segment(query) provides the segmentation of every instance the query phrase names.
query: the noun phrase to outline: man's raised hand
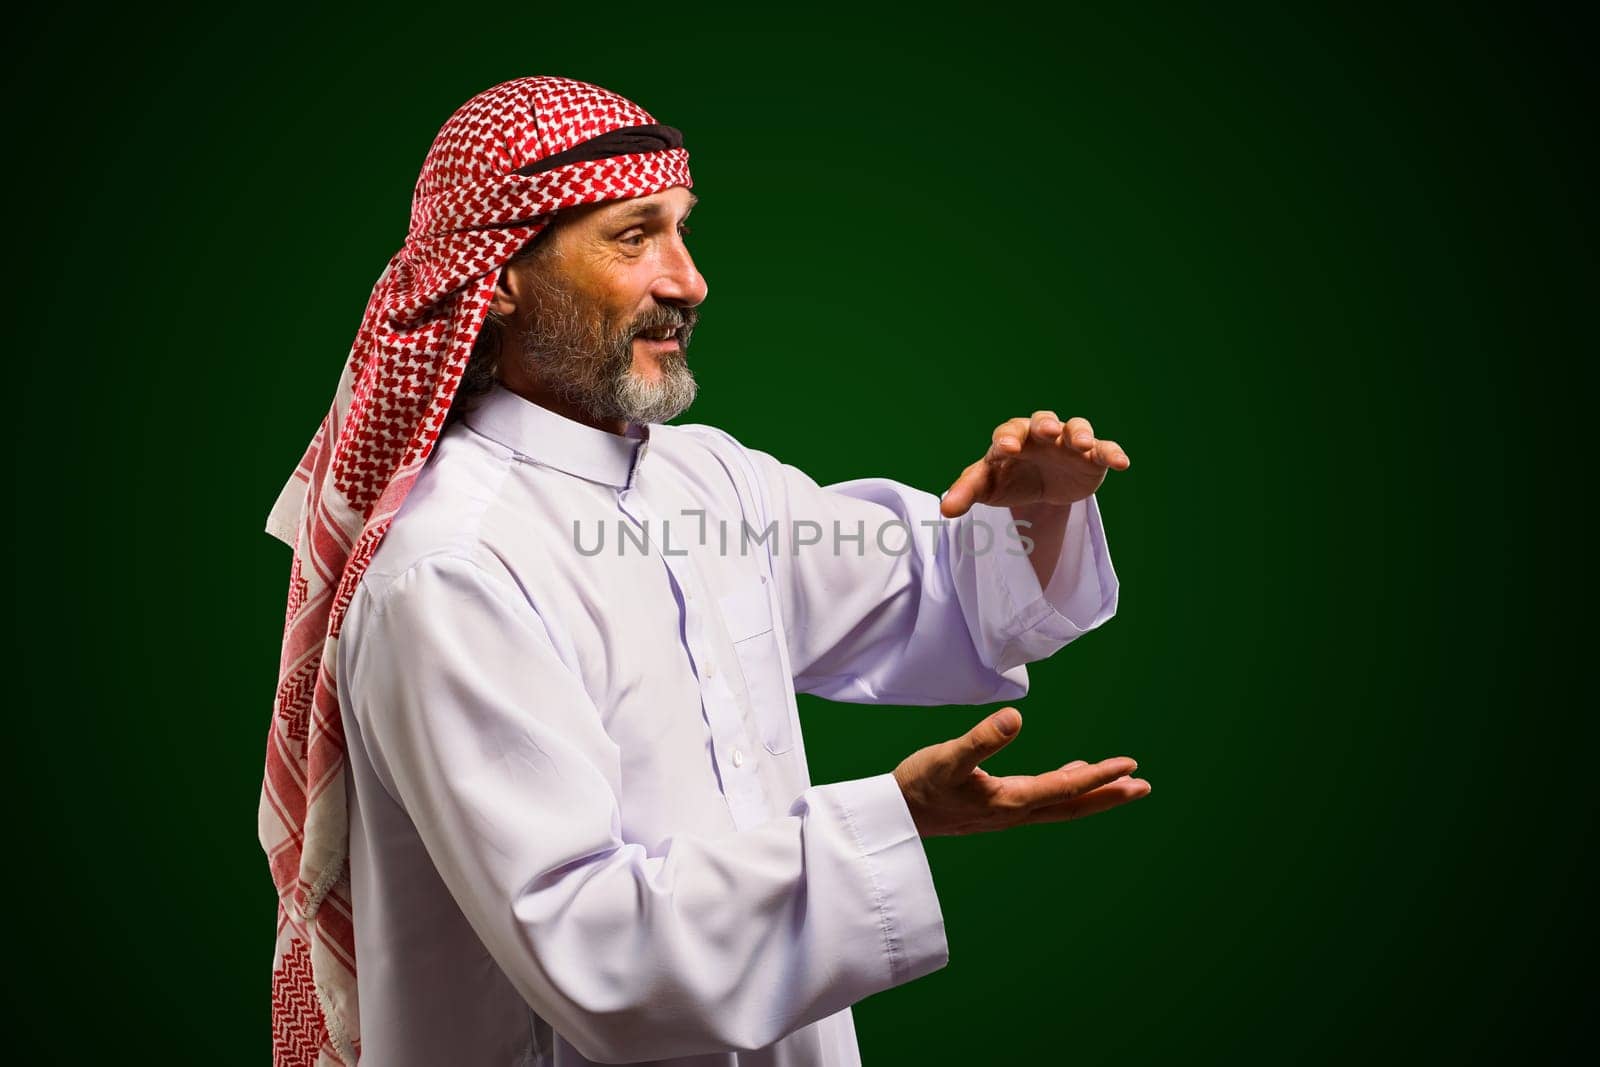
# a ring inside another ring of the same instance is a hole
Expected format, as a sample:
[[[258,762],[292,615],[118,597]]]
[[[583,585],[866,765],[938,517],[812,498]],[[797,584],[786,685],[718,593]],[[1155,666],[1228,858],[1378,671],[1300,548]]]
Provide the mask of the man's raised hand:
[[[961,516],[976,502],[1005,508],[1041,504],[1064,506],[1088,497],[1101,486],[1109,470],[1125,471],[1132,465],[1128,455],[1115,441],[1096,438],[1090,421],[1077,416],[1062,423],[1053,411],[1039,410],[1031,418],[1015,417],[997,426],[986,454],[963,470],[941,499],[941,514],[948,519]]]
[[[1147,780],[1129,777],[1138,765],[1132,758],[1117,757],[1090,764],[1078,759],[1039,775],[991,776],[978,765],[1014,739],[1021,727],[1021,713],[1012,706],[996,711],[963,736],[917,750],[893,771],[921,837],[978,833],[1027,824],[1064,821],[1102,812],[1145,796],[1151,789]]]

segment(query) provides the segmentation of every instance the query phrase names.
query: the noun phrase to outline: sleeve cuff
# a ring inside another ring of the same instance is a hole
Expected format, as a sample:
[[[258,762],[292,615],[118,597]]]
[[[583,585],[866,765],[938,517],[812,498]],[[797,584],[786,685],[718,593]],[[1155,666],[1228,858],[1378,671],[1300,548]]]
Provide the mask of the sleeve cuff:
[[[945,967],[949,958],[943,917],[924,847],[893,772],[834,784],[831,788],[851,830],[874,887],[892,985],[900,985]]]

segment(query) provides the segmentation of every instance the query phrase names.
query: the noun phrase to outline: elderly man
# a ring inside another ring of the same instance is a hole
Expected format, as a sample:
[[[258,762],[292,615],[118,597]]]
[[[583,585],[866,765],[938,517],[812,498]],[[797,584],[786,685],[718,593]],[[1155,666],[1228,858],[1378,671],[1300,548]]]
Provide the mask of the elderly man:
[[[616,1063],[831,1065],[859,1063],[849,1005],[945,965],[944,922],[920,838],[1079,818],[1145,795],[1132,760],[1075,761],[1037,776],[990,776],[978,765],[1018,734],[1022,716],[1011,707],[871,778],[813,786],[806,765],[794,693],[858,702],[979,703],[1023,696],[1030,663],[1111,617],[1117,593],[1093,492],[1128,456],[1083,421],[1041,411],[1000,423],[985,453],[940,498],[880,477],[827,486],[708,425],[667,425],[696,395],[685,354],[708,288],[686,245],[694,197],[679,133],[607,90],[561,78],[524,78],[475,96],[441,129],[419,179],[407,242],[377,284],[329,414],[268,522],[296,550],[260,828],[281,896],[273,992],[277,1062],[403,1065]]]

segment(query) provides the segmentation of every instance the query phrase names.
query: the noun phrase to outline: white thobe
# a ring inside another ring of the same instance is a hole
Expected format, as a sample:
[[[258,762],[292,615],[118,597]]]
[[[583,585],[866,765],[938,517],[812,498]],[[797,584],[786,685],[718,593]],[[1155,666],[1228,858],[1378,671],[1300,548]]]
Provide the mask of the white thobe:
[[[1028,691],[1026,667],[1112,616],[1118,590],[1093,497],[1074,507],[1050,587],[1042,590],[1007,510],[982,505],[942,524],[935,495],[878,477],[820,487],[801,471],[706,425],[648,425],[620,435],[582,425],[500,388],[441,438],[350,601],[338,648],[337,687],[349,753],[350,857],[363,1061],[381,1067],[658,1062],[705,1067],[859,1064],[850,1004],[941,968],[949,961],[942,913],[920,838],[892,773],[813,787],[806,765],[795,691],[841,701],[928,705],[1016,700]]]

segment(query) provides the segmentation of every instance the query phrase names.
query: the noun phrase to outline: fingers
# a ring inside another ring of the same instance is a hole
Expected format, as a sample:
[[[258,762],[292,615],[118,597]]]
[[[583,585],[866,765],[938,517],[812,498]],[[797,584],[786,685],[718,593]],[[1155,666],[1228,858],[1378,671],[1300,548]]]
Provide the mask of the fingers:
[[[1015,776],[1002,780],[1006,805],[1016,808],[1030,809],[1071,800],[1132,773],[1137,767],[1137,762],[1128,757],[1116,757],[1076,767],[1070,765],[1036,776]]]
[[[1120,470],[1127,469],[1131,462],[1122,448],[1115,441],[1095,439],[1092,424],[1086,419],[1079,417],[1068,421],[1066,434],[1070,445],[1101,465]]]
[[[948,748],[949,765],[952,781],[969,777],[981,762],[1011,742],[1020,730],[1022,717],[1019,711],[1013,707],[1004,707],[989,716],[963,736],[945,743]]]
[[[1031,438],[1041,444],[1053,444],[1057,442],[1064,427],[1054,412],[1047,410],[1041,410],[1033,413],[1031,421]]]
[[[1090,455],[1093,460],[1102,466],[1117,470],[1126,470],[1131,464],[1131,460],[1115,441],[1107,440],[1101,440],[1095,442]]]
[[[1027,433],[1029,420],[1017,418],[998,425],[992,435],[991,445],[982,458],[965,468],[941,498],[940,511],[945,518],[956,518],[967,512],[973,503],[991,490],[993,475],[990,463],[1021,451],[1022,439]]]
[[[1026,438],[1030,435],[1032,422],[1028,418],[1017,417],[1000,424],[993,433],[991,446],[985,459],[999,459],[1020,452]]]
[[[1067,821],[1100,813],[1144,797],[1151,792],[1149,781],[1135,778],[1122,778],[1069,800],[1036,808],[1027,814],[1024,820],[1027,824]]]
[[[1076,417],[1069,420],[1066,425],[1066,437],[1070,445],[1098,464],[1115,470],[1127,470],[1132,461],[1117,442],[1110,440],[1100,440],[1095,438],[1092,425],[1087,419]]]
[[[986,460],[1001,459],[1021,451],[1026,439],[1041,444],[1066,444],[1103,466],[1119,470],[1126,470],[1132,464],[1125,451],[1114,441],[1096,439],[1091,422],[1084,417],[1073,417],[1062,424],[1053,411],[1041,409],[1028,418],[1013,418],[997,426],[992,436],[991,447],[985,456]]]
[[[994,490],[995,476],[991,466],[1019,455],[1028,444],[1074,449],[1086,460],[1105,468],[1121,471],[1131,467],[1131,460],[1116,441],[1097,441],[1091,422],[1083,417],[1074,417],[1062,423],[1054,411],[1041,408],[1029,417],[1016,417],[1002,422],[993,431],[990,445],[981,459],[965,469],[941,498],[940,512],[945,518],[956,518],[966,513],[975,501],[982,500]]]

